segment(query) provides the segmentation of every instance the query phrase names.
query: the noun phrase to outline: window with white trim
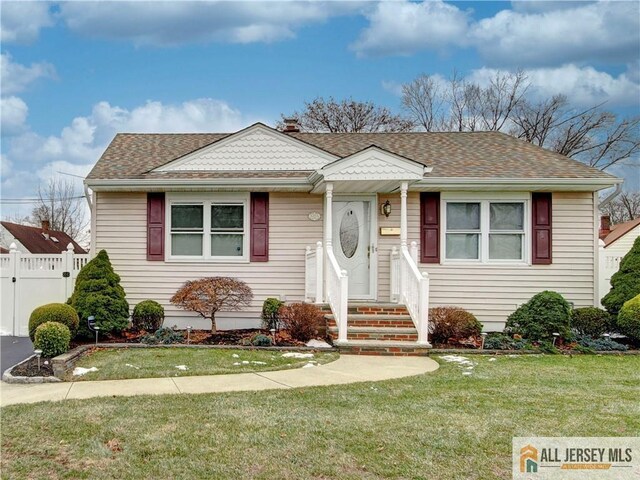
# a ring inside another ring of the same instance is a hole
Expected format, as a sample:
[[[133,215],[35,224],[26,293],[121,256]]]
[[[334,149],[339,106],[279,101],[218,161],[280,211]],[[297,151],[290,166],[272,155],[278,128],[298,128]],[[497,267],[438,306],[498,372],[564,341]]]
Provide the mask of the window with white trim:
[[[453,200],[445,202],[445,259],[457,261],[500,262],[525,262],[525,246],[526,202],[509,200],[501,201],[486,200],[476,201],[462,201]]]
[[[237,261],[248,260],[248,200],[246,195],[210,195],[206,199],[190,195],[180,195],[176,194],[169,199],[168,222],[171,228],[168,237],[170,259],[187,260],[198,259],[216,261]]]

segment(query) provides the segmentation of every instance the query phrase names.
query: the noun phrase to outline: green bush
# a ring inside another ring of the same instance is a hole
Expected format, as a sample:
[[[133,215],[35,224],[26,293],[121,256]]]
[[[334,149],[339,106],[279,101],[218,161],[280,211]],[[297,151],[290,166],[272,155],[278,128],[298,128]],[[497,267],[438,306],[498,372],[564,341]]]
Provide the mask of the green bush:
[[[629,350],[627,346],[619,343],[609,338],[594,338],[588,335],[578,335],[576,339],[577,345],[583,349],[588,349],[594,352],[601,351],[624,351]],[[583,353],[589,353],[578,348],[577,350]]]
[[[526,303],[522,305],[507,318],[505,333],[510,335],[518,334],[531,341],[538,341],[551,340],[556,331],[563,338],[570,334],[571,307],[567,301],[558,293],[551,291],[544,291],[537,294]]]
[[[92,338],[94,334],[88,329],[87,320],[89,316],[94,316],[101,333],[119,333],[129,325],[129,306],[126,300],[124,290],[120,284],[120,277],[114,271],[106,251],[101,250],[96,257],[86,264],[79,273],[77,277],[74,291],[67,303],[71,305],[79,315],[80,323],[78,330],[78,336]]]
[[[625,302],[640,294],[640,237],[637,237],[632,248],[622,259],[618,270],[611,278],[611,290],[602,298],[602,303],[609,313],[616,316]]]
[[[278,330],[280,326],[279,321],[278,313],[280,309],[284,304],[284,302],[278,299],[274,298],[266,298],[263,304],[261,317],[262,319],[263,328],[270,330],[274,329]]]
[[[305,303],[295,303],[290,305],[281,307],[278,314],[281,320],[283,328],[288,332],[292,339],[304,342],[306,342],[316,335],[320,326],[324,319],[324,316],[320,309],[314,305]]]
[[[79,323],[78,315],[72,307],[66,304],[58,303],[51,303],[37,307],[31,314],[29,321],[29,336],[33,342],[35,338],[35,332],[38,326],[47,322],[57,322],[67,326],[73,339],[77,331]]]
[[[602,309],[594,307],[586,307],[582,308],[578,308],[573,310],[571,318],[571,327],[579,334],[584,335],[588,335],[592,337],[598,337],[607,332],[612,331],[612,317],[608,312]]]
[[[135,330],[144,330],[149,332],[153,332],[161,328],[164,320],[164,308],[157,302],[153,300],[144,300],[136,305],[133,311],[132,318],[132,325]]]
[[[272,338],[266,335],[262,334],[256,334],[252,336],[250,340],[250,344],[254,346],[266,346],[264,347],[272,346],[273,344]]]
[[[451,339],[460,340],[481,334],[482,326],[473,314],[459,307],[446,306],[444,307],[437,307],[429,309],[429,336],[432,343],[446,344]]]
[[[495,333],[486,336],[484,344],[484,349],[491,350],[519,350],[532,348],[531,344],[527,340],[521,339],[516,340],[516,339],[500,333]]]
[[[147,334],[141,337],[140,342],[143,343],[152,345],[161,344],[169,344],[182,343],[184,340],[184,336],[182,333],[174,331],[173,329],[166,327],[157,330],[152,334]]]
[[[617,319],[617,324],[619,331],[634,341],[640,341],[640,295],[638,295],[623,304]]]
[[[69,328],[65,325],[61,323],[50,321],[40,325],[35,329],[34,348],[42,351],[42,356],[49,358],[60,355],[68,351],[71,338],[71,334]]]

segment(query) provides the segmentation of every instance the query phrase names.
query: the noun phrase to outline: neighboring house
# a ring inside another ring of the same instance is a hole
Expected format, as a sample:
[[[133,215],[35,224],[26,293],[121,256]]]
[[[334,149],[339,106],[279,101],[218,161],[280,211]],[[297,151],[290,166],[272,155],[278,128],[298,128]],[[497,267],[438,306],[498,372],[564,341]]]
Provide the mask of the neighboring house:
[[[289,301],[312,300],[329,303],[341,326],[342,340],[346,338],[346,294],[351,304],[399,301],[408,306],[421,340],[425,306],[456,305],[472,311],[489,331],[501,330],[508,315],[533,295],[545,289],[557,290],[578,307],[598,304],[598,191],[621,182],[619,178],[499,132],[443,133],[301,133],[289,123],[283,133],[259,123],[237,132],[222,134],[117,134],[85,181],[94,192],[92,211],[92,245],[108,252],[132,306],[147,298],[158,300],[166,308],[166,325],[206,327],[207,323],[173,307],[168,300],[184,281],[209,276],[234,276],[247,282],[256,294],[252,307],[242,312],[218,313],[219,328],[256,327],[263,299],[276,296]],[[421,272],[428,273],[429,289],[425,296],[426,282]],[[411,242],[417,242],[417,252],[411,252]]]
[[[611,277],[619,268],[619,264],[622,258],[629,252],[635,241],[640,235],[640,217],[630,221],[610,226],[610,217],[606,215],[601,216],[600,235],[601,244],[600,257],[600,291],[599,296],[601,300],[609,291],[611,287],[610,283]]]
[[[12,223],[3,220],[0,224],[0,241],[4,249],[8,250],[11,244],[15,243],[17,250],[24,253],[43,254],[58,254],[66,251],[69,244],[73,245],[75,254],[83,254],[87,253],[77,242],[64,232],[51,230],[48,221],[43,221],[41,227],[36,227]]]

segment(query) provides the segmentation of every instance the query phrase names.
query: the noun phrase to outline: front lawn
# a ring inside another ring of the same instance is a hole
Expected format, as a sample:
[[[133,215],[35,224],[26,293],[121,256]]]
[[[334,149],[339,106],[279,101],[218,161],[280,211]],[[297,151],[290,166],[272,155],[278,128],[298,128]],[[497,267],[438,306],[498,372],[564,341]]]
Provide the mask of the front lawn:
[[[327,387],[221,394],[179,395],[92,399],[5,407],[2,411],[2,478],[188,479],[192,478],[327,479],[421,478],[436,480],[511,478],[511,442],[513,436],[639,436],[640,430],[640,357],[634,356],[468,356],[477,366],[441,361],[441,368],[433,373],[392,381]]]
[[[67,380],[107,380],[202,375],[228,374],[278,370],[301,367],[309,363],[325,363],[335,360],[339,355],[334,352],[299,352],[305,358],[297,358],[289,352],[271,350],[219,349],[176,347],[155,347],[153,348],[117,348],[98,349],[80,358],[75,366],[85,369],[97,368],[97,371],[89,371],[82,376],[69,375]]]

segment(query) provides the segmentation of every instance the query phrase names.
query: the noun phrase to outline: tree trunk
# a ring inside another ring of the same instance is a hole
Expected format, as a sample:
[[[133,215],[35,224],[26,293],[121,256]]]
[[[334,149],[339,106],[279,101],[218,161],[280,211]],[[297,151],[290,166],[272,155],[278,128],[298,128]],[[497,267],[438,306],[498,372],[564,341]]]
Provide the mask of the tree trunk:
[[[215,313],[211,315],[211,332],[212,334],[216,334],[217,333],[217,329],[215,317]]]

